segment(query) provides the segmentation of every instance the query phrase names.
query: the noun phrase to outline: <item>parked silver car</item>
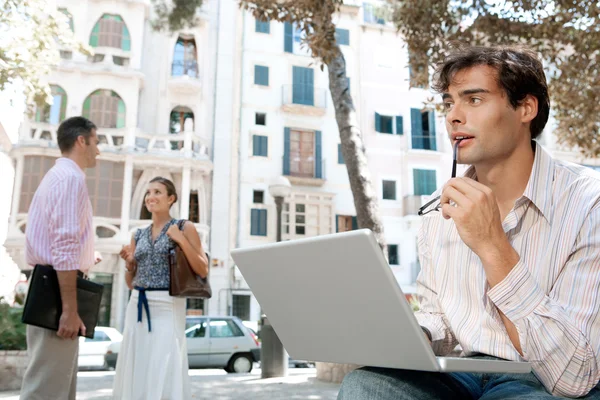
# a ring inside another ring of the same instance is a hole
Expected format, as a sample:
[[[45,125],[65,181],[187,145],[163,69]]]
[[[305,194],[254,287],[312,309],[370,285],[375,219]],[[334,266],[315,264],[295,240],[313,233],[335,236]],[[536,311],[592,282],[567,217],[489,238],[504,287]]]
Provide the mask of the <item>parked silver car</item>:
[[[186,328],[185,332],[188,352],[188,360],[190,368],[223,368],[230,373],[243,373],[252,371],[253,363],[260,361],[260,346],[257,337],[242,322],[239,318],[231,316],[187,316],[186,321]],[[115,367],[120,346],[120,342],[111,344],[108,349],[105,358],[107,366]]]

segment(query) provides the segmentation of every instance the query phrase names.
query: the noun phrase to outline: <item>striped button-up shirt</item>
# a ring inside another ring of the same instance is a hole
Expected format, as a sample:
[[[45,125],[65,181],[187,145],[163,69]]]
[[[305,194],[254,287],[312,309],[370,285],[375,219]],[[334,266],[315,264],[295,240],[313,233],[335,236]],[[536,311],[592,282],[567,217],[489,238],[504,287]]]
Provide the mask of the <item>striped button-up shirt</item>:
[[[418,237],[419,255],[422,269],[416,283],[421,309],[416,315],[421,325],[431,332],[434,351],[439,355],[446,355],[459,343],[466,355],[482,353],[510,360],[525,360],[531,362],[534,373],[551,394],[573,397],[585,395],[599,382],[600,374],[600,174],[588,168],[554,159],[537,143],[531,177],[525,190],[503,222],[503,228],[512,246],[520,256],[520,260],[500,283],[490,289],[480,258],[463,243],[452,219],[446,220],[438,213],[429,213],[424,219]],[[502,311],[516,327],[523,353],[522,358],[510,340],[498,310]],[[470,168],[464,175],[476,179],[474,168]]]
[[[73,161],[67,158],[58,158],[56,163],[43,178],[34,196],[29,210],[26,231],[26,262],[32,266],[37,264],[52,265],[54,269],[62,271],[75,270],[81,270],[86,273],[94,264],[94,249],[93,214],[86,184],[86,176],[82,169]]]

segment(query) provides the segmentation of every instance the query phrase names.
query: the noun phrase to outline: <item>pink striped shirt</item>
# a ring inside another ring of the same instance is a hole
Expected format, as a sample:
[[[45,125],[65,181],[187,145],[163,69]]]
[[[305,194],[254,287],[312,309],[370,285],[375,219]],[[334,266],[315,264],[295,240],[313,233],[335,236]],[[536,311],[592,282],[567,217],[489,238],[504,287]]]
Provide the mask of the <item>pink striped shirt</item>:
[[[510,360],[526,360],[532,363],[533,372],[549,392],[555,395],[575,397],[586,395],[600,381],[600,174],[585,167],[553,159],[540,145],[536,144],[535,160],[527,187],[503,222],[503,227],[520,260],[502,282],[490,289],[481,261],[462,241],[452,220],[445,220],[440,213],[430,213],[425,217],[418,237],[419,253],[422,269],[417,281],[417,289],[422,309],[416,314],[420,324],[431,331],[435,354],[445,355],[459,343],[466,355],[482,353]],[[520,356],[508,336],[498,311],[502,311],[516,326],[524,356]],[[475,178],[474,171],[471,167],[464,176]]]
[[[26,262],[32,266],[39,264],[51,265],[57,270],[63,271],[72,270],[80,270],[86,272],[94,265],[94,245],[93,218],[92,208],[87,189],[85,173],[75,162],[67,158],[58,158],[55,164],[44,177],[36,191],[29,209],[26,231]]]

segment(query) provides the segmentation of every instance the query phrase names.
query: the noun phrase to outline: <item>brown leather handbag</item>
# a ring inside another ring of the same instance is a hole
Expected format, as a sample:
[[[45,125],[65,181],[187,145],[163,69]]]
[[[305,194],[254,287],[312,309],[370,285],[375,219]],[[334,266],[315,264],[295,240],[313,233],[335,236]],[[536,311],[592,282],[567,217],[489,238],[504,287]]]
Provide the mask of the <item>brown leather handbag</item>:
[[[183,251],[179,245],[175,244],[169,254],[169,272],[170,276],[169,295],[174,297],[195,298],[205,298],[207,299],[212,297],[212,290],[207,277],[203,278],[196,274],[191,267]],[[178,225],[179,229],[183,231],[186,220],[179,220]]]

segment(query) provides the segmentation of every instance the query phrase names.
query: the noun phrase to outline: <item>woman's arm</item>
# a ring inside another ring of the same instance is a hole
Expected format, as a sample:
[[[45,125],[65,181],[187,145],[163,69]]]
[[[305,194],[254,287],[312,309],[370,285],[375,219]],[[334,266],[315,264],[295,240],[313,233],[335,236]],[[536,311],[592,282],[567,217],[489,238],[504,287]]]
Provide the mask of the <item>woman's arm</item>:
[[[126,269],[125,278],[127,286],[131,291],[133,288],[132,282],[137,270],[137,263],[134,257],[136,247],[135,242],[134,236],[132,236],[130,247],[131,251],[131,257],[126,262]]]

